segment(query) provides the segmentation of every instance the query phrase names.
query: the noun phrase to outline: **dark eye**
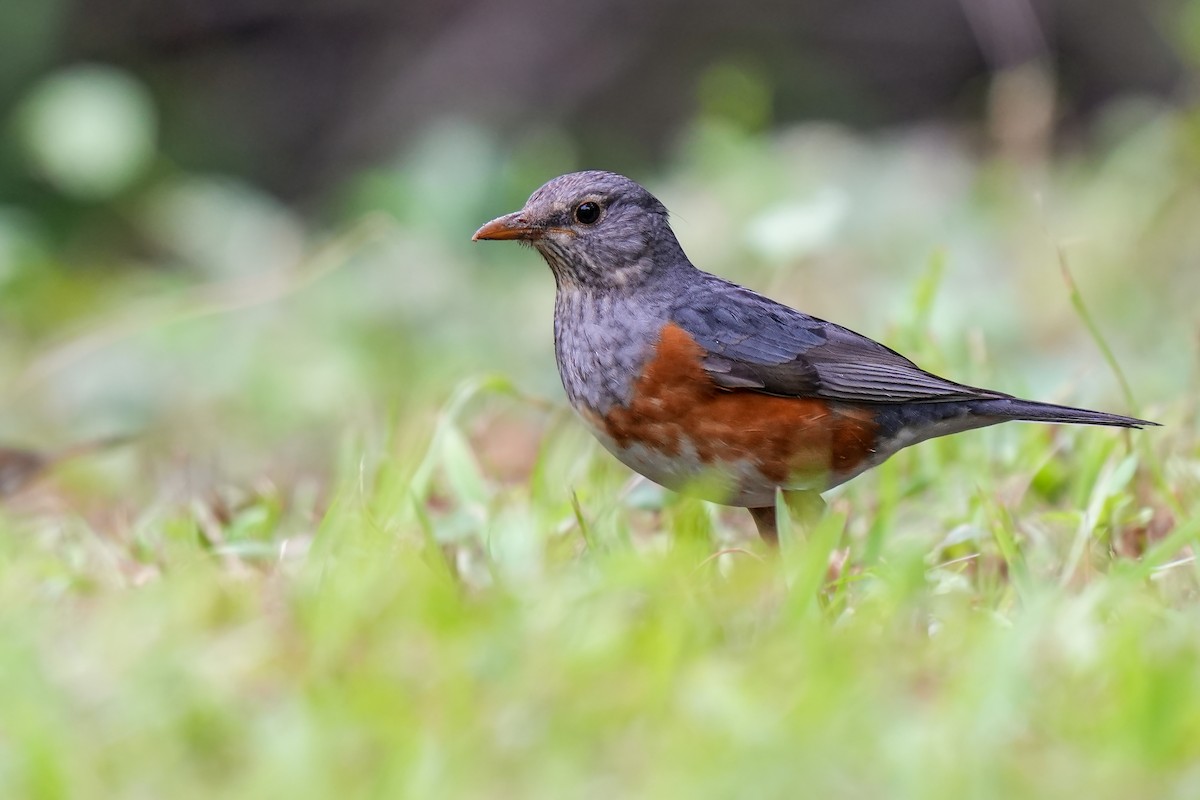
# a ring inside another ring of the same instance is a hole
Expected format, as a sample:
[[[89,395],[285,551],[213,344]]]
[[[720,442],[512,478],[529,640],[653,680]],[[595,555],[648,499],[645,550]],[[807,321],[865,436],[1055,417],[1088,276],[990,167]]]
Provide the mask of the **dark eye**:
[[[600,205],[592,201],[588,201],[580,204],[575,208],[574,215],[577,221],[583,224],[588,225],[594,224],[599,218],[601,211]]]

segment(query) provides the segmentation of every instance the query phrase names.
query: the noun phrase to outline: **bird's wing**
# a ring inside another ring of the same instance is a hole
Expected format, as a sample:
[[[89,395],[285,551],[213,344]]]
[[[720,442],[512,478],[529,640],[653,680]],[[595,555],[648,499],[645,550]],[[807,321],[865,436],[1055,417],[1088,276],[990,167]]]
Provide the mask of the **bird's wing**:
[[[774,395],[819,397],[836,400],[881,403],[926,402],[1007,397],[1001,393],[983,390],[946,380],[923,370],[898,353],[866,337],[842,327],[795,311],[749,290],[713,277],[706,291],[682,298],[673,308],[672,321],[690,335],[706,352],[703,366],[719,386],[730,389],[747,389]]]

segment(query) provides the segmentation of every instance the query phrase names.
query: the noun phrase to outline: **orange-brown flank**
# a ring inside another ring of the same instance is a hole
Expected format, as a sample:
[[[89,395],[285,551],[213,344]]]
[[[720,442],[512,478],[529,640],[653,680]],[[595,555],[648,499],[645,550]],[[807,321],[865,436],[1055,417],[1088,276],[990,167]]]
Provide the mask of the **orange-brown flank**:
[[[795,476],[816,476],[854,471],[872,452],[878,428],[869,409],[831,403],[817,398],[778,397],[747,390],[724,390],[716,385],[701,365],[706,353],[685,330],[670,322],[662,330],[655,351],[635,385],[628,407],[615,407],[602,419],[605,431],[622,449],[639,443],[670,456],[681,455],[684,443],[690,443],[703,463],[715,465],[745,460],[755,465],[764,477],[783,486]]]

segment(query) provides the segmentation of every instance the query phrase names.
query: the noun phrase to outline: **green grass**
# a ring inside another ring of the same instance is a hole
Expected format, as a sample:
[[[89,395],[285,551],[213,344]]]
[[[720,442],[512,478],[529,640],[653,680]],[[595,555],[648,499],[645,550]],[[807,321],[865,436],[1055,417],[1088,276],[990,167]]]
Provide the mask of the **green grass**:
[[[119,540],[104,539],[78,522],[6,527],[0,571],[0,706],[5,720],[0,778],[13,796],[606,796],[1063,796],[1192,796],[1200,780],[1200,614],[1195,563],[1169,561],[1200,533],[1200,515],[1175,528],[1168,546],[1114,556],[1154,502],[1134,499],[1146,477],[1118,437],[1092,431],[1057,434],[1034,428],[1015,434],[1015,459],[1037,462],[1061,439],[1055,462],[1071,464],[1062,483],[1037,490],[1038,477],[989,458],[984,443],[965,438],[921,459],[885,466],[873,491],[838,499],[824,524],[776,558],[751,540],[723,541],[746,524],[692,500],[669,500],[662,511],[639,511],[611,499],[622,476],[601,457],[588,463],[577,524],[567,498],[530,483],[501,488],[470,472],[449,425],[440,429],[429,488],[409,479],[420,467],[386,458],[347,473],[312,537],[268,496],[228,511],[219,544],[204,532],[203,513],[151,515]],[[538,468],[545,469],[581,443],[573,430],[549,436]],[[965,485],[986,475],[1001,486],[1029,485],[1004,500]],[[964,483],[942,479],[960,459],[978,464]],[[867,552],[876,526],[889,532],[873,556]],[[1070,549],[1076,535],[1085,543],[1076,565]]]
[[[404,173],[371,176],[349,207],[393,205],[394,223],[346,221],[346,233],[305,245],[306,256],[250,278],[207,274],[203,260],[163,271],[126,263],[116,277],[64,268],[65,250],[46,242],[9,272],[0,360],[5,440],[45,448],[115,431],[141,430],[136,443],[66,462],[0,509],[0,794],[6,797],[1152,797],[1194,798],[1200,791],[1200,463],[1194,377],[1194,211],[1192,120],[1155,118],[1044,176],[1048,207],[1035,204],[1016,167],[923,141],[864,140],[819,129],[748,140],[699,129],[660,188],[696,261],[883,339],[953,377],[1038,397],[1143,413],[1167,425],[1144,433],[1013,425],[925,443],[831,494],[829,514],[812,530],[794,530],[777,556],[756,542],[747,516],[637,484],[562,409],[549,346],[550,279],[529,251],[472,248],[465,240],[476,223],[517,203],[536,181],[488,173],[463,209],[450,185],[421,212]],[[809,219],[808,237],[766,242],[756,219]],[[1124,405],[1104,359],[1123,367],[1132,395]],[[1077,284],[1065,285],[1057,268],[1061,244]]]

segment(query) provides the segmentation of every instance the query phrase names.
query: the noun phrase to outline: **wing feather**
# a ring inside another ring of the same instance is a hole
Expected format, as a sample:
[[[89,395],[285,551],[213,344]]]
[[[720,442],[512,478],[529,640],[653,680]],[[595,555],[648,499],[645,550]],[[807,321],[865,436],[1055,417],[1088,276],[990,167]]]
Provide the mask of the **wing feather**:
[[[1001,393],[984,390],[947,380],[919,368],[915,363],[881,344],[845,328],[802,313],[711,275],[701,290],[681,299],[672,312],[672,321],[690,334],[708,353],[704,366],[717,385],[730,389],[749,389],[782,396],[810,396],[845,401],[879,403],[930,402],[1007,397]]]

